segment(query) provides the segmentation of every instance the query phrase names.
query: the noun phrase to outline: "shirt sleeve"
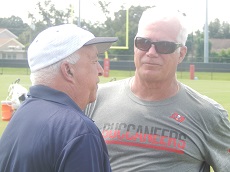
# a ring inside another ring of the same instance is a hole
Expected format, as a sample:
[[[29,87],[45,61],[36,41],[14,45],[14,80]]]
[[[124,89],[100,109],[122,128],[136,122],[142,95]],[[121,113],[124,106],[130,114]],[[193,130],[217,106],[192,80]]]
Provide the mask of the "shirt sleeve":
[[[209,128],[207,133],[205,134],[206,140],[205,146],[207,155],[206,156],[206,160],[212,167],[215,172],[225,172],[229,171],[230,167],[230,124],[227,111],[221,108],[218,108],[217,111],[218,111],[215,115],[212,121],[212,123],[208,124],[207,123],[208,129]]]

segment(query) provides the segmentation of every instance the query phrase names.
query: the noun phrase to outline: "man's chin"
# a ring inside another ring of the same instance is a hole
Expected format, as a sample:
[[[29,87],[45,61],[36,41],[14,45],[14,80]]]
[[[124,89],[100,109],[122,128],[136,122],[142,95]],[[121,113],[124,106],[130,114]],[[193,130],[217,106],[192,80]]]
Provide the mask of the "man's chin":
[[[91,97],[90,96],[89,103],[93,103],[96,99],[96,93],[95,96]]]

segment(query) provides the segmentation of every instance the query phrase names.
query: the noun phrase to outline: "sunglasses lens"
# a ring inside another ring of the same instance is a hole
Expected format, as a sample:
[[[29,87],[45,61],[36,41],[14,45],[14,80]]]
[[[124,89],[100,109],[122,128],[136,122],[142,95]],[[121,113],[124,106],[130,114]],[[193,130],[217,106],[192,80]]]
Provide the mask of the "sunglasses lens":
[[[151,42],[147,39],[138,37],[135,39],[135,46],[139,49],[143,51],[148,51],[151,46]]]
[[[163,54],[169,54],[173,53],[176,49],[177,47],[175,43],[171,42],[162,41],[160,42],[156,42],[155,44],[155,48],[158,53]]]
[[[135,42],[135,46],[139,49],[143,51],[149,51],[149,50],[152,45],[153,44],[157,53],[162,54],[170,54],[174,52],[179,46],[182,46],[180,45],[178,46],[177,44],[173,42],[163,41],[156,42],[152,42],[149,40],[145,38],[137,37],[136,36]]]

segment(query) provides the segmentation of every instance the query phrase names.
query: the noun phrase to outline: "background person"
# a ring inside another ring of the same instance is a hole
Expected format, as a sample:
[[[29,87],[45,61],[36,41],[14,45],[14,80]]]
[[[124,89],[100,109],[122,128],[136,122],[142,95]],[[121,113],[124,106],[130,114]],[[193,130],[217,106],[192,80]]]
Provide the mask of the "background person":
[[[185,44],[187,38],[186,17],[177,11],[169,10],[164,8],[156,7],[147,10],[143,13],[138,26],[138,31],[135,38],[134,57],[134,61],[136,69],[134,77],[105,84],[100,85],[96,101],[88,106],[86,112],[95,122],[101,131],[106,142],[110,157],[110,161],[113,172],[119,172],[123,171],[128,172],[140,171],[147,172],[209,172],[211,165],[216,172],[227,172],[230,168],[230,125],[227,112],[223,107],[213,100],[199,93],[187,86],[177,80],[176,75],[177,65],[181,63],[185,56],[187,51]]]
[[[111,171],[106,145],[100,132],[92,120],[85,116],[83,112],[87,104],[94,101],[96,97],[97,85],[99,81],[99,76],[103,75],[103,70],[101,66],[98,62],[98,53],[102,53],[108,49],[117,38],[107,37],[109,38],[97,37],[95,38],[93,34],[72,24],[66,24],[46,29],[37,36],[28,49],[28,61],[31,71],[31,76],[32,86],[29,91],[27,98],[16,112],[6,128],[0,140],[0,171],[3,172],[92,172],[106,172]]]

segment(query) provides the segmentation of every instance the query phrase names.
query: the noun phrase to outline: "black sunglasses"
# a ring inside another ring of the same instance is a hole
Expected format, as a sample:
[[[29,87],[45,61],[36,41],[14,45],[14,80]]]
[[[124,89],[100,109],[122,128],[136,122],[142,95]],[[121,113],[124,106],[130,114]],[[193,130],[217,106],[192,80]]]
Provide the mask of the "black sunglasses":
[[[162,54],[169,54],[173,53],[176,49],[182,46],[182,44],[181,43],[177,43],[166,41],[162,41],[152,42],[151,40],[144,38],[140,37],[136,37],[135,40],[135,44],[136,48],[137,48],[143,51],[149,51],[150,47],[151,49],[152,43],[155,47],[155,49],[157,53]]]

